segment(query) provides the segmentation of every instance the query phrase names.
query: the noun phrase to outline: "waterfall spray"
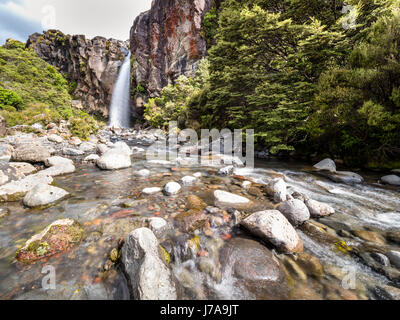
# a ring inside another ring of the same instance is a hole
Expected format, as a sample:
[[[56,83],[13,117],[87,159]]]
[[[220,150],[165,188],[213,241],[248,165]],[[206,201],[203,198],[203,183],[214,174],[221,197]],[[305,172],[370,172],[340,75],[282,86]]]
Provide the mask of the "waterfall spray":
[[[110,118],[109,125],[110,127],[129,128],[131,124],[131,118],[130,95],[130,84],[131,62],[130,60],[131,54],[127,49],[127,54],[123,63],[120,70],[116,83],[115,82],[112,98],[110,109]]]

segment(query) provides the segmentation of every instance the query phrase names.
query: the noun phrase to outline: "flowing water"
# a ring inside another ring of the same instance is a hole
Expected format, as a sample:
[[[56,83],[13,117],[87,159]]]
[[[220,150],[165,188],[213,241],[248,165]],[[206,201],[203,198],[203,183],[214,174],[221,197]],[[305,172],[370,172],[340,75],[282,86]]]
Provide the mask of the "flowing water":
[[[56,185],[70,192],[73,196],[52,207],[39,210],[28,209],[20,203],[9,203],[1,205],[10,209],[10,214],[0,219],[0,299],[129,299],[129,291],[126,279],[119,265],[106,267],[109,254],[129,232],[142,223],[142,217],[161,217],[173,223],[175,215],[186,211],[186,196],[197,195],[209,205],[213,205],[211,194],[216,189],[222,189],[246,196],[258,203],[253,210],[273,208],[272,202],[258,199],[256,195],[249,194],[240,187],[241,181],[234,177],[217,177],[215,168],[207,167],[176,168],[174,164],[157,165],[146,162],[143,155],[134,155],[134,165],[128,169],[112,172],[101,171],[93,165],[79,164],[75,173],[55,178]],[[355,237],[339,237],[335,232],[342,230],[369,229],[384,236],[388,231],[400,232],[400,190],[372,183],[378,179],[374,174],[363,174],[367,183],[354,186],[335,183],[309,172],[308,164],[276,161],[258,161],[254,170],[236,169],[236,174],[260,183],[265,183],[271,178],[271,174],[285,174],[289,187],[306,194],[313,199],[331,204],[336,210],[335,214],[320,221],[333,230],[336,238],[345,241],[348,246],[368,250],[364,241]],[[232,219],[219,227],[212,224],[207,232],[201,229],[190,235],[173,228],[161,245],[169,252],[174,251],[171,266],[175,275],[184,289],[184,297],[194,299],[260,299],[269,298],[237,278],[232,269],[221,269],[218,252],[230,238],[252,238],[249,234],[237,227]],[[319,259],[324,269],[324,276],[301,279],[291,274],[289,299],[375,299],[374,288],[388,285],[395,286],[389,278],[375,271],[353,256],[336,248],[334,241],[326,241],[314,233],[302,228],[298,232],[304,243],[306,251]],[[76,220],[84,227],[86,236],[80,245],[63,254],[54,256],[29,266],[22,265],[14,260],[16,250],[25,243],[25,241],[51,223],[59,218],[71,218]],[[195,172],[201,172],[203,176],[197,184],[191,187],[184,187],[181,194],[173,197],[167,197],[161,193],[143,197],[140,191],[147,187],[163,187],[168,181],[176,181]],[[52,265],[56,271],[56,290],[42,290],[42,267]],[[343,289],[342,282],[346,268],[353,268],[356,279],[355,286],[347,290]],[[135,175],[136,170],[148,168],[152,172],[149,178],[141,178]],[[399,245],[388,243],[386,249],[399,250]],[[276,257],[283,263],[284,256],[276,253]],[[207,252],[207,258],[200,252]]]
[[[130,98],[130,83],[131,63],[130,59],[132,53],[128,52],[122,65],[120,69],[118,77],[114,87],[110,109],[110,118],[109,125],[110,127],[129,128],[130,126],[131,113]]]

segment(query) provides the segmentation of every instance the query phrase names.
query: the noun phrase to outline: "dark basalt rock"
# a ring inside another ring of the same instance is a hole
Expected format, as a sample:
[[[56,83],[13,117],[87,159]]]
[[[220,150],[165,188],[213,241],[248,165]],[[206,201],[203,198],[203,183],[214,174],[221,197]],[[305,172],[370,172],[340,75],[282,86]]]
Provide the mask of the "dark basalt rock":
[[[237,280],[235,285],[246,290],[255,295],[257,299],[287,299],[289,291],[286,279],[285,273],[280,263],[271,251],[256,241],[245,238],[235,238],[227,242],[220,252],[220,260],[222,267],[222,277],[233,275]]]
[[[73,101],[74,105],[78,107],[82,107],[88,112],[101,114],[108,117],[108,108],[111,101],[113,86],[125,56],[124,47],[128,47],[128,43],[113,39],[107,39],[103,37],[96,37],[92,39],[88,39],[83,35],[66,35],[57,30],[49,30],[42,34],[36,33],[31,35],[28,40],[26,46],[33,49],[39,57],[55,67],[72,83],[75,83],[76,88],[73,88],[73,95],[82,100],[83,104]]]

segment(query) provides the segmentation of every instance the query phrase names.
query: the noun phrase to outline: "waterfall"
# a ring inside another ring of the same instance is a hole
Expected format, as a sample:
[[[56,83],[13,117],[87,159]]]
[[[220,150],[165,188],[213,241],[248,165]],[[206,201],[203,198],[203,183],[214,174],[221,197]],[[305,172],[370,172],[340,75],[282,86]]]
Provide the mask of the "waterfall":
[[[110,118],[109,125],[110,127],[129,128],[131,123],[130,91],[130,82],[131,64],[130,60],[131,54],[127,49],[127,54],[125,59],[120,69],[118,77],[114,87],[110,109]]]

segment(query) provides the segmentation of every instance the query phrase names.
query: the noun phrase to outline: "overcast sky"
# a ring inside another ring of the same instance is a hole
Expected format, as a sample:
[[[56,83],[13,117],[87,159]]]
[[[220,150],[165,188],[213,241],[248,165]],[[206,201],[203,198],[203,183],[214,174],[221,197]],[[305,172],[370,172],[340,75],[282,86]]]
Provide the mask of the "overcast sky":
[[[72,34],[83,34],[90,38],[97,36],[101,36],[123,40],[128,40],[130,28],[136,16],[142,12],[150,9],[152,0],[0,0],[0,46],[4,43],[7,38],[13,38],[25,42],[30,34],[53,28],[58,29],[65,33]]]

